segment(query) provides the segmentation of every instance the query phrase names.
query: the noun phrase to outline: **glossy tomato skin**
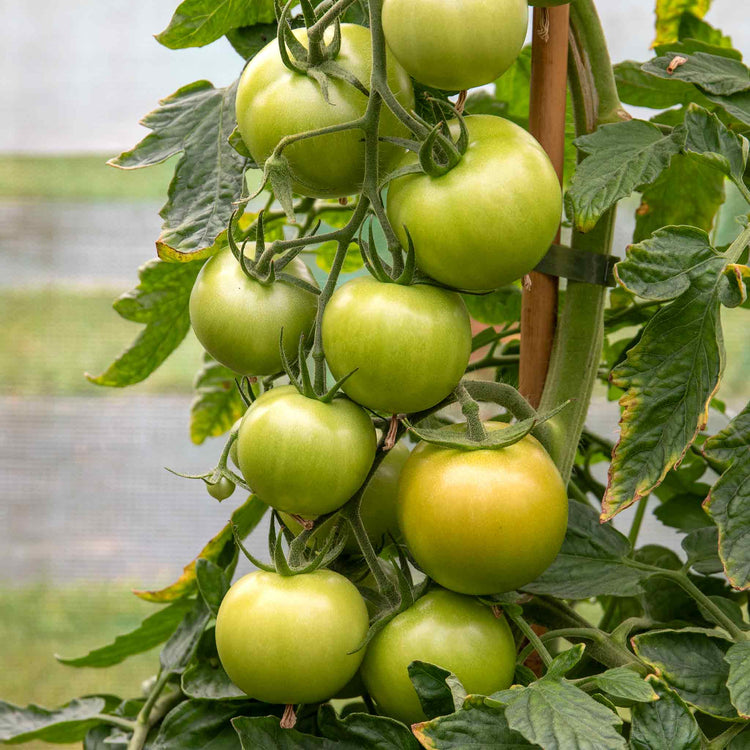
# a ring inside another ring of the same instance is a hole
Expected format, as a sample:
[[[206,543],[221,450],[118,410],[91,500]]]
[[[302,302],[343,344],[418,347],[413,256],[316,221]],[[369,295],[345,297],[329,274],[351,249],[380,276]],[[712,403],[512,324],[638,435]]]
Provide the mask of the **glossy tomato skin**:
[[[197,338],[209,354],[222,364],[239,374],[257,376],[273,374],[282,370],[279,344],[281,329],[284,328],[284,346],[287,357],[295,359],[300,334],[309,335],[314,322],[317,308],[317,295],[285,282],[277,281],[267,286],[247,277],[228,248],[209,259],[199,273],[190,296],[190,319]],[[302,261],[296,258],[284,271],[315,285],[314,278]]]
[[[319,86],[312,78],[289,70],[281,60],[278,44],[274,39],[249,62],[240,79],[236,101],[236,112],[239,130],[243,140],[256,162],[262,165],[282,139],[289,135],[346,123],[360,118],[365,112],[368,98],[350,84],[340,80],[328,79],[329,104],[324,99]],[[362,130],[355,129],[304,140],[293,144],[283,151],[294,176],[293,191],[309,197],[340,197],[360,192],[364,173],[365,154]],[[369,89],[371,73],[371,37],[368,29],[354,24],[341,24],[341,51],[335,61],[354,75]],[[408,74],[390,55],[387,66],[389,85],[399,101],[408,109],[414,108],[414,94]],[[407,137],[407,131],[390,112],[383,108],[380,135]],[[381,170],[387,170],[403,151],[396,146],[380,144]],[[295,36],[306,45],[306,31],[295,30]]]
[[[414,558],[427,575],[446,588],[465,594],[486,595],[514,590],[534,580],[552,563],[561,547],[567,526],[568,504],[566,489],[551,458],[535,438],[528,436],[513,445],[497,450],[466,451],[422,443],[413,451],[402,473],[399,485],[398,516],[402,534]],[[502,429],[500,423],[487,423],[487,429]]]
[[[264,393],[248,408],[241,425],[238,438],[239,465],[245,480],[262,501],[279,510],[295,514],[316,516],[336,510],[352,496],[365,480],[374,459],[377,442],[375,430],[369,415],[359,406],[346,398],[336,398],[329,404],[303,396],[292,386],[281,386]]]
[[[492,610],[473,598],[440,589],[429,592],[411,607],[394,618],[370,643],[361,670],[363,680],[379,711],[409,725],[426,719],[408,674],[408,665],[415,660],[431,663],[453,672],[470,694],[488,695],[512,685],[516,657],[513,636],[504,617],[496,618]]]
[[[458,91],[491,83],[503,74],[515,61],[522,49],[528,25],[528,0],[395,0],[384,0],[382,15],[384,31],[389,48],[411,76],[421,83],[440,89]]]
[[[371,542],[377,548],[388,543],[391,537],[397,540],[400,536],[396,512],[398,478],[411,452],[402,441],[391,449],[370,480],[363,495],[360,507],[360,515]],[[317,529],[313,537],[316,546],[321,546],[325,541],[335,522],[332,518]],[[302,526],[293,517],[281,512],[283,523],[296,535],[302,530]],[[359,545],[350,533],[345,546],[345,551],[351,554],[359,552]]]
[[[553,166],[543,149],[533,137],[514,123],[495,116],[479,115],[466,118],[470,139],[468,149],[457,166],[443,176],[410,175],[396,179],[390,185],[387,200],[388,217],[402,242],[406,242],[405,225],[415,245],[417,264],[423,272],[446,285],[468,291],[485,291],[498,288],[521,278],[532,270],[547,252],[559,227],[562,208],[561,188]],[[416,161],[416,156],[406,155],[400,166]],[[458,134],[456,123],[451,123],[452,133]]]
[[[368,617],[365,602],[353,584],[341,575],[329,570],[318,570],[313,573],[287,577],[262,571],[249,573],[233,585],[222,602],[216,621],[216,644],[222,665],[234,684],[253,698],[269,703],[284,704],[315,703],[330,699],[353,678],[364,656],[364,649],[351,654],[362,642],[368,630]]]
[[[323,318],[322,335],[326,359],[335,378],[340,378],[356,370],[343,386],[343,390],[354,400],[370,409],[391,414],[416,412],[433,406],[449,395],[465,371],[471,351],[471,328],[467,309],[459,295],[433,286],[422,285],[404,286],[393,283],[381,283],[370,277],[358,277],[344,284],[335,292],[327,306]]]

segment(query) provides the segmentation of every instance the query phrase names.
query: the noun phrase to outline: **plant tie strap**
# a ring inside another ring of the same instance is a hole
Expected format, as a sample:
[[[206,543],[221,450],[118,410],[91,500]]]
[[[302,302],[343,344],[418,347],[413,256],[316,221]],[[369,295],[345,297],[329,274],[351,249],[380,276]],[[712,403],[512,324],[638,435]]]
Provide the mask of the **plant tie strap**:
[[[620,260],[617,256],[595,254],[590,252],[556,244],[553,244],[534,270],[552,276],[560,277],[575,281],[610,287],[617,286],[614,276],[614,266]]]

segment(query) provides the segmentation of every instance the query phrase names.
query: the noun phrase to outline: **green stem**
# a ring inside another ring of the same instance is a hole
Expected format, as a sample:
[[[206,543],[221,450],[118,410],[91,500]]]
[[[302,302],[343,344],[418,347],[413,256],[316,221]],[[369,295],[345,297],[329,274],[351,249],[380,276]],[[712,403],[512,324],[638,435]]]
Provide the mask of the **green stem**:
[[[472,398],[463,384],[459,383],[455,390],[456,396],[466,420],[468,438],[473,441],[478,442],[486,440],[487,436],[487,432],[481,420],[479,404]]]
[[[152,727],[161,717],[153,710],[157,702],[171,675],[169,671],[162,670],[159,674],[143,706],[139,712],[136,719],[134,731],[129,743],[127,750],[142,750],[146,741],[148,733]]]
[[[108,714],[98,714],[91,718],[99,720],[103,723],[118,727],[130,732],[134,731],[136,725],[135,722],[122,718],[113,716]]]
[[[628,539],[632,548],[636,548],[635,547],[645,514],[649,498],[648,496],[643,498],[638,502],[630,530],[628,535]]]
[[[707,750],[724,750],[731,742],[734,738],[747,728],[747,722],[737,722],[722,733],[709,742],[707,746]]]
[[[509,610],[505,612],[513,621],[526,637],[529,641],[529,646],[538,653],[546,668],[548,669],[554,659],[544,645],[543,641],[521,615],[517,615]]]

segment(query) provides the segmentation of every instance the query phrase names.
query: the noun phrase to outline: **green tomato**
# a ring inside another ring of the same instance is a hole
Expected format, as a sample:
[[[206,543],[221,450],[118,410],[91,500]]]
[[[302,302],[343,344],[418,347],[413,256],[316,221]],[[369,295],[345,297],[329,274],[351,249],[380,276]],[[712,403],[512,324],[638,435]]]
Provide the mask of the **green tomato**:
[[[358,277],[344,284],[334,293],[323,314],[322,335],[325,355],[334,377],[338,379],[356,370],[342,388],[352,399],[373,410],[391,414],[416,412],[432,407],[448,396],[463,375],[469,360],[472,338],[470,320],[463,300],[455,293],[427,285],[405,286],[393,283],[381,283],[370,277]]]
[[[368,618],[365,602],[353,584],[341,575],[329,570],[319,570],[312,573],[288,577],[261,571],[250,573],[236,582],[223,599],[216,621],[216,644],[221,663],[233,683],[251,697],[268,703],[283,704],[315,703],[329,700],[354,677],[364,656],[364,649],[354,652],[363,642],[368,629]]]
[[[384,0],[382,15],[384,33],[390,50],[411,76],[421,83],[441,89],[458,91],[491,83],[509,69],[520,53],[525,39],[528,23],[528,0],[395,0]]]
[[[417,660],[437,665],[454,673],[470,694],[489,695],[512,685],[516,657],[513,636],[504,617],[496,618],[492,610],[473,598],[442,590],[432,590],[411,607],[395,617],[370,643],[361,670],[364,683],[379,711],[409,725],[426,719],[408,672],[408,664]]]
[[[235,466],[239,469],[238,444],[238,438],[235,438],[230,447],[229,457]],[[236,429],[238,430],[243,418],[240,417],[233,425],[232,430]]]
[[[259,498],[272,507],[290,513],[315,516],[331,512],[342,506],[362,485],[372,465],[377,445],[375,429],[369,416],[362,408],[345,398],[336,398],[329,404],[303,396],[292,386],[281,386],[264,393],[248,408],[241,425],[238,440],[238,455],[240,468],[246,481]]]
[[[257,163],[262,165],[284,137],[346,123],[363,117],[369,98],[346,81],[328,78],[329,103],[324,99],[319,84],[311,77],[291,71],[282,62],[277,41],[273,40],[252,59],[241,76],[237,92],[236,111],[239,131],[245,144]],[[287,159],[294,178],[294,192],[311,197],[340,197],[360,192],[364,175],[365,151],[362,130],[353,129],[298,141],[285,149],[282,155]],[[369,89],[372,70],[370,30],[354,24],[341,24],[341,50],[335,62],[356,77]],[[393,59],[387,63],[388,84],[402,105],[410,111],[414,106],[414,95],[408,75]],[[380,135],[407,137],[408,133],[391,112],[383,108],[380,127]],[[404,151],[394,145],[380,144],[380,172],[385,172]],[[293,34],[304,44],[307,40],[306,31],[298,28]]]
[[[388,542],[390,536],[400,538],[396,513],[398,479],[410,452],[404,443],[398,443],[387,455],[370,480],[363,495],[360,507],[361,518],[371,542],[376,548]],[[311,540],[315,546],[323,546],[336,520],[332,518],[317,529]],[[296,535],[301,533],[302,527],[292,516],[281,512],[281,517],[285,525]],[[359,547],[350,532],[344,550],[351,554],[359,552]]]
[[[209,259],[199,273],[191,294],[189,307],[191,323],[198,339],[209,354],[222,364],[239,374],[263,376],[278,372],[282,370],[279,341],[282,327],[284,331],[284,349],[289,360],[296,358],[300,334],[310,335],[317,309],[317,295],[282,281],[264,285],[248,277],[228,248]],[[315,284],[312,274],[301,260],[296,259],[283,270],[309,283]]]
[[[561,188],[552,163],[538,142],[528,133],[514,123],[495,116],[479,115],[465,118],[470,137],[468,148],[458,165],[440,178],[418,173],[399,178],[391,183],[388,194],[388,218],[404,244],[407,240],[404,226],[409,231],[415,247],[417,263],[422,271],[443,284],[468,291],[485,291],[495,289],[519,279],[532,270],[547,252],[560,224],[562,205]],[[400,166],[414,163],[417,155],[407,155]],[[451,131],[457,136],[459,126],[453,121]]]
[[[206,486],[208,493],[217,500],[222,501],[232,495],[236,487],[234,483],[226,477],[222,476],[215,484],[207,483]]]
[[[568,505],[566,488],[554,463],[539,442],[530,435],[503,449],[468,451],[421,443],[412,453],[403,470],[399,484],[398,517],[403,536],[419,567],[442,586],[460,593],[482,595],[511,591],[533,581],[553,562],[561,547],[567,527]],[[502,429],[505,425],[492,422],[486,424],[487,430]]]

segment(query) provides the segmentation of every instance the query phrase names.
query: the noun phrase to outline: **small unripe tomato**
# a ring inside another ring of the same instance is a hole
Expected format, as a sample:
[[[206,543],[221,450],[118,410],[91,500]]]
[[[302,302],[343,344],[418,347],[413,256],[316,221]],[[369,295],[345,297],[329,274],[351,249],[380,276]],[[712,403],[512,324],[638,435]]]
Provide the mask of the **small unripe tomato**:
[[[389,48],[411,76],[421,83],[441,89],[458,91],[491,83],[501,76],[513,63],[520,54],[525,39],[528,23],[528,0],[403,0],[384,0],[382,13],[383,27]]]
[[[433,590],[417,601],[413,606],[396,616],[369,644],[361,672],[365,686],[381,712],[409,725],[426,719],[408,672],[409,663],[417,660],[437,665],[455,674],[469,694],[489,695],[512,685],[515,668],[515,646],[512,634],[504,617],[497,618],[491,609],[472,597],[463,596],[446,590]]]
[[[281,386],[264,393],[248,408],[241,425],[238,440],[238,455],[240,468],[247,483],[263,502],[278,510],[295,514],[316,516],[330,512],[342,506],[362,485],[372,465],[377,445],[376,432],[370,417],[360,406],[345,398],[336,398],[329,404],[301,395],[294,386]]]
[[[206,483],[206,487],[209,494],[217,500],[222,501],[230,497],[235,490],[236,486],[231,480],[226,477],[222,476],[216,483]]]
[[[223,599],[216,620],[216,644],[222,666],[234,684],[252,698],[274,704],[318,703],[330,699],[354,677],[364,657],[364,649],[356,650],[363,642],[368,629],[368,616],[364,600],[352,583],[339,573],[321,569],[312,573],[286,577],[263,571],[250,573],[236,582]]]
[[[207,352],[219,362],[237,373],[252,376],[273,374],[282,370],[279,341],[282,328],[284,332],[284,348],[288,359],[294,359],[301,334],[308,335],[312,329],[317,309],[317,295],[281,280],[265,285],[248,277],[228,248],[209,259],[199,273],[191,293],[189,307],[191,323],[196,336]],[[313,285],[317,284],[309,270],[301,260],[296,258],[283,270]]]
[[[568,502],[565,486],[553,461],[538,441],[529,435],[515,444],[499,449],[463,450],[422,443],[415,448],[405,466],[399,483],[398,518],[403,537],[417,563],[427,575],[446,588],[465,594],[485,595],[515,590],[534,580],[553,562],[562,545],[567,526]],[[502,429],[506,425],[491,422],[486,424],[488,430]]]

